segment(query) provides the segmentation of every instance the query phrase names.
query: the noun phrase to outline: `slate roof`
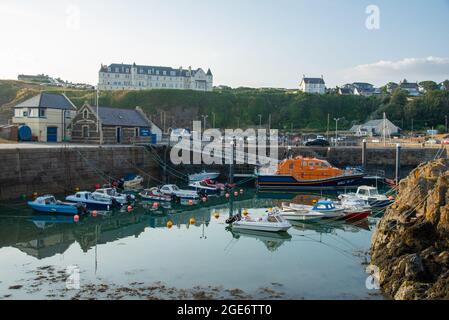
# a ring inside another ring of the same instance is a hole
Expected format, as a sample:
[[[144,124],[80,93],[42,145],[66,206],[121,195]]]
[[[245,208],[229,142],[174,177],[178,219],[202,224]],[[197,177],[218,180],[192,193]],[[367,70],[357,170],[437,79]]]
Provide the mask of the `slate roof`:
[[[137,110],[131,109],[122,109],[106,107],[99,107],[99,117],[103,125],[118,126],[143,127],[150,127],[151,125]],[[96,106],[91,108],[96,112]]]
[[[72,110],[76,110],[76,108],[70,100],[66,96],[62,94],[48,93],[43,92],[15,106],[15,108],[46,108],[53,109]]]
[[[189,77],[188,73],[191,72],[190,76],[194,76],[201,68],[194,70],[189,71],[188,69],[183,69],[179,68],[177,69],[169,67],[157,66],[147,66],[132,64],[112,64],[108,66],[102,66],[100,70],[101,72],[114,73],[126,73],[131,74],[131,68],[136,67],[138,74],[145,74],[163,76]],[[212,75],[212,73],[208,71],[207,75]],[[164,70],[166,74],[164,76]]]
[[[303,80],[305,83],[310,84],[325,84],[324,80],[321,78],[308,78],[304,77]]]

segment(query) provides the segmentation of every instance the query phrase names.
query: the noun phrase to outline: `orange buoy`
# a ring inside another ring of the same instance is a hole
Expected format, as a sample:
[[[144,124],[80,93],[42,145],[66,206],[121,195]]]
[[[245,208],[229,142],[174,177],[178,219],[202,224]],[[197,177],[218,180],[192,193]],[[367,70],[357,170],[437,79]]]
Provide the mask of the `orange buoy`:
[[[92,212],[92,217],[97,217],[98,212],[95,210],[93,211]]]
[[[214,215],[215,219],[219,219],[220,215],[217,211]]]
[[[203,197],[202,200],[204,203],[208,201],[207,197]]]
[[[77,186],[75,189],[76,192],[79,192],[80,190],[79,186],[78,188]]]
[[[225,193],[227,194],[225,195],[228,200],[230,198],[230,194],[229,193]]]
[[[74,218],[74,222],[79,222],[80,218],[79,215],[75,215]]]
[[[156,209],[159,207],[159,203],[158,202],[154,202],[156,203],[153,203],[153,208]]]
[[[248,216],[249,213],[248,210],[244,209],[246,210],[242,210],[244,211],[242,212],[244,216]]]
[[[191,218],[189,221],[190,225],[195,225],[196,221],[194,218]]]
[[[237,192],[238,191],[234,192],[234,196],[236,197],[240,194]]]
[[[130,204],[127,208],[128,212],[132,212],[133,208]]]
[[[100,189],[101,187],[101,185],[100,184],[96,184],[95,187],[96,189]]]
[[[189,205],[193,205],[193,200],[189,200],[188,203]]]
[[[166,226],[167,226],[168,229],[171,229],[173,226],[173,222],[172,221],[168,221]]]

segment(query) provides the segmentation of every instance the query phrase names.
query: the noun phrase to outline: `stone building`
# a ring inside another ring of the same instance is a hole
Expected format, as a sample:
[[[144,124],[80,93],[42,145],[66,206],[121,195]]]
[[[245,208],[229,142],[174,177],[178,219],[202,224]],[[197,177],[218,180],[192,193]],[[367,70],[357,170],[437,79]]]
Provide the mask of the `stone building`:
[[[81,107],[70,125],[72,133],[72,141],[79,143],[102,144],[122,144],[145,143],[155,142],[157,134],[155,125],[150,121],[142,110],[138,107],[135,109],[124,109],[104,107],[98,107],[98,116],[97,113],[97,108],[86,103]]]
[[[190,66],[187,70],[181,67],[177,69],[169,67],[147,66],[136,65],[135,63],[131,65],[127,64],[120,64],[102,65],[99,74],[99,79],[98,88],[103,91],[122,90],[140,90],[163,89],[185,90],[206,91],[213,91],[213,76],[210,68],[206,73],[200,68],[193,70]]]

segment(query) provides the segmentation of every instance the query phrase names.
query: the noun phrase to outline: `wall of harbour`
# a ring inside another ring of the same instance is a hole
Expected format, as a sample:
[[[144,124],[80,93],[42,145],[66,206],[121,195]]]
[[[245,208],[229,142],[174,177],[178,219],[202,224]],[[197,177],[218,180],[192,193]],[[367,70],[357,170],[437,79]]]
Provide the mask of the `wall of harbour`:
[[[107,147],[101,146],[69,147],[49,148],[0,148],[0,200],[17,199],[24,194],[29,196],[35,192],[40,194],[49,193],[66,193],[73,192],[76,188],[92,190],[96,184],[105,184],[112,178],[120,178],[130,173],[141,174],[146,178],[146,185],[158,185],[166,181],[162,164],[163,159],[170,159],[170,150],[165,147],[155,147],[152,152],[141,146],[124,147],[126,146]],[[362,149],[358,147],[336,148],[316,148],[294,147],[289,151],[293,155],[316,156],[326,159],[334,165],[341,167],[362,165]],[[393,178],[396,152],[394,148],[368,148],[367,153],[367,168],[375,168],[390,173],[389,177]],[[403,148],[401,152],[401,165],[404,169],[403,176],[421,163],[434,159],[438,152],[436,148],[421,148],[417,149]],[[174,167],[175,171],[169,169],[167,173],[171,173],[169,182],[179,183],[186,174],[196,172],[203,169],[217,170],[222,173],[222,178],[227,178],[229,171],[229,166],[223,165],[217,165],[206,167],[199,165],[180,165]],[[235,168],[235,173],[250,173],[254,170],[254,166],[240,165]],[[287,155],[288,149],[282,146],[278,152],[280,160]],[[447,158],[447,149],[438,155]]]

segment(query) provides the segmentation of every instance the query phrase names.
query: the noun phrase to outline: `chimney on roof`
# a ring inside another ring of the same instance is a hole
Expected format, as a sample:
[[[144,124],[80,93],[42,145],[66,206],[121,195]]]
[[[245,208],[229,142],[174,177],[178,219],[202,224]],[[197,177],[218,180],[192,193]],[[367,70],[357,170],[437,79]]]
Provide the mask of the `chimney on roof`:
[[[322,76],[321,74],[321,78],[324,80],[323,74]]]

